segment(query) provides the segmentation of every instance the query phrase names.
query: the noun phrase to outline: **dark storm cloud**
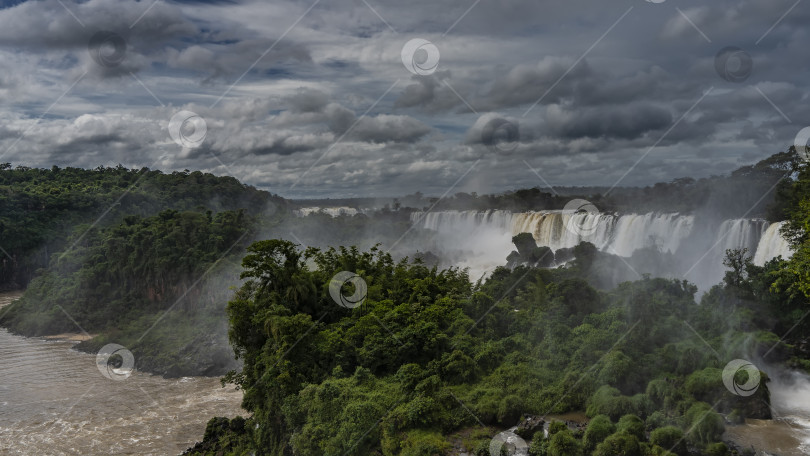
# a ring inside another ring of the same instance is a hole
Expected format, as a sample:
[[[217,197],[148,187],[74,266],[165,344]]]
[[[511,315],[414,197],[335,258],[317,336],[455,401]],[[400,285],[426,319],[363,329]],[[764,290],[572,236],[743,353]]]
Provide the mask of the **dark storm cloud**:
[[[115,32],[129,41],[145,47],[155,47],[169,39],[180,36],[192,37],[200,30],[175,7],[165,4],[158,4],[151,8],[148,17],[138,20],[149,4],[134,2],[122,2],[107,0],[92,0],[81,3],[65,3],[65,7],[55,0],[27,1],[10,8],[0,10],[0,45],[35,50],[51,50],[63,48],[79,48],[86,49],[91,36],[99,30],[107,30]]]
[[[467,171],[457,190],[485,192],[543,184],[525,167],[524,159],[556,185],[611,185],[644,154],[648,154],[621,183],[647,184],[654,180],[722,172],[785,148],[810,117],[806,51],[810,6],[790,0],[697,1],[663,2],[574,0],[565,2],[519,0],[470,2],[466,0],[400,2],[393,0],[319,2],[278,1],[152,3],[129,0],[39,0],[0,7],[0,160],[32,166],[154,165],[166,169],[202,169],[229,174],[287,195],[442,193]],[[190,151],[173,142],[167,129],[169,118],[182,108],[196,113],[208,123],[204,145]],[[403,45],[412,38],[428,39],[440,53],[438,68],[430,74],[414,75],[400,62]],[[751,56],[753,70],[737,84],[720,78],[715,69],[715,55],[724,46],[738,46]],[[114,65],[99,65],[87,50],[90,37],[101,30],[115,32],[127,42],[125,57]],[[504,154],[481,137],[486,124],[497,117],[515,125],[514,149]]]
[[[351,137],[362,142],[380,143],[393,142],[403,142],[408,143],[417,141],[426,135],[431,131],[430,127],[414,119],[405,116],[383,115],[379,115],[374,117],[365,117],[360,119],[351,133]]]
[[[618,107],[580,109],[576,110],[558,109],[550,110],[546,117],[549,133],[565,138],[602,137],[611,138],[632,139],[640,137],[648,132],[663,129],[672,124],[672,115],[668,110],[650,105],[631,105]]]

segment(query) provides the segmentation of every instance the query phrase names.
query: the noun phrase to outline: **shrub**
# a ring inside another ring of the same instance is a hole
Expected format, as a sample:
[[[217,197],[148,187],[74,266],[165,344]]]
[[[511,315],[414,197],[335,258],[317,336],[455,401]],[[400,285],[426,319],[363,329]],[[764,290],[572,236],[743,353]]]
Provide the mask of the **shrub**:
[[[685,416],[688,433],[687,438],[695,444],[705,444],[718,441],[725,430],[724,421],[721,415],[713,411],[709,405],[699,401],[690,407]]]
[[[582,448],[580,443],[573,435],[567,427],[563,430],[556,433],[549,439],[548,452],[550,456],[577,456],[582,455]]]
[[[613,420],[618,420],[621,416],[632,413],[634,408],[630,398],[620,395],[619,391],[615,388],[606,385],[599,388],[589,400],[586,412],[589,416],[594,416],[600,414],[608,415]]]
[[[645,430],[643,421],[637,416],[627,414],[629,415],[622,416],[617,425],[617,432],[632,435],[640,441],[645,441]]]
[[[670,421],[664,413],[660,411],[655,411],[648,417],[646,421],[646,425],[647,429],[654,429],[666,426],[666,425],[670,424]]]
[[[629,434],[617,433],[610,436],[597,446],[593,454],[595,456],[643,456],[643,451],[636,437]]]
[[[709,445],[708,445],[706,449],[704,454],[707,456],[726,456],[730,453],[727,447],[724,443],[714,443]]]
[[[663,448],[679,455],[686,455],[686,444],[683,433],[680,429],[674,426],[665,426],[652,431],[650,435],[650,442]]]
[[[601,442],[615,432],[615,426],[611,421],[609,417],[605,415],[597,415],[589,422],[583,438],[583,444],[586,451],[591,452],[596,448],[597,444]]]
[[[561,421],[552,421],[549,425],[548,433],[550,437],[554,435],[559,432],[563,431],[568,430],[567,424]]]
[[[506,426],[516,425],[522,413],[524,401],[517,395],[510,395],[503,398],[498,409],[497,419],[499,424]]]
[[[446,451],[450,449],[450,445],[444,438],[441,433],[433,431],[415,430],[407,433],[403,440],[401,456],[439,456],[445,454]]]

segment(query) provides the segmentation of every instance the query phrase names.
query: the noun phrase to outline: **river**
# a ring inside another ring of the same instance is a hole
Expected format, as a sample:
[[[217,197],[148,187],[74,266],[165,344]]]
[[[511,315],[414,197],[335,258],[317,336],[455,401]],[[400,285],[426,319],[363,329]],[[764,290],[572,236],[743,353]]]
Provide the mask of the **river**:
[[[242,393],[231,387],[222,388],[217,378],[196,378],[167,379],[135,371],[128,379],[118,381],[105,378],[96,366],[96,356],[72,350],[73,342],[44,340],[13,335],[0,327],[0,455],[82,455],[177,455],[203,438],[206,422],[213,416],[233,417],[246,414],[240,407]],[[18,297],[21,293],[0,293],[0,308]]]
[[[810,455],[810,377],[796,372],[779,372],[775,369],[769,373],[771,380],[768,384],[771,395],[771,406],[774,420],[746,420],[746,424],[741,426],[729,426],[724,437],[735,442],[744,448],[753,447],[760,451],[757,455],[802,456]]]

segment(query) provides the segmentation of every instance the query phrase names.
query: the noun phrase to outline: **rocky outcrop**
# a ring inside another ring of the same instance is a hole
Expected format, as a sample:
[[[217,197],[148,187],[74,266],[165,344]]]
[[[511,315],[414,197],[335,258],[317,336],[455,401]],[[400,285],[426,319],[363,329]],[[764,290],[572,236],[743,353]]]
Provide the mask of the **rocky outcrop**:
[[[542,432],[546,421],[541,417],[533,415],[524,415],[518,424],[514,432],[519,436],[525,440],[528,440],[532,438],[536,432]]]

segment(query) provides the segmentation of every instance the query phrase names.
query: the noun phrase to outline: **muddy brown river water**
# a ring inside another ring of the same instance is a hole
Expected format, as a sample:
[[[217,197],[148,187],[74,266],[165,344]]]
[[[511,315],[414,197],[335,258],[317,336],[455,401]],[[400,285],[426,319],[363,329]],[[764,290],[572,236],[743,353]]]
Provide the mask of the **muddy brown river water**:
[[[795,372],[786,374],[771,374],[771,381],[769,387],[771,394],[771,404],[774,420],[748,420],[744,426],[727,427],[726,438],[741,444],[745,448],[753,447],[758,450],[758,455],[798,456],[810,455],[810,377]]]
[[[135,371],[128,379],[117,381],[106,378],[96,366],[96,356],[71,350],[74,342],[44,340],[15,336],[0,328],[0,455],[82,455],[177,455],[202,438],[207,421],[212,417],[246,415],[239,405],[242,393],[231,388],[222,388],[217,378],[199,378],[167,379]],[[0,293],[0,308],[18,297],[20,293]]]

